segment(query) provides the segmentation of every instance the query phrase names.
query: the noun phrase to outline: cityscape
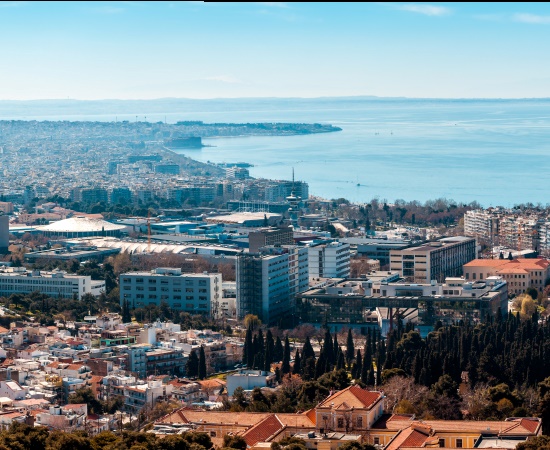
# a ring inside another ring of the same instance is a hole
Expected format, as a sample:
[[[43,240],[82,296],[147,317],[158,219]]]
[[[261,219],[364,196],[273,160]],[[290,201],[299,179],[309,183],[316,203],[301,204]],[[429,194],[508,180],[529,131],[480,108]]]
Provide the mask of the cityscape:
[[[90,71],[76,84],[65,62],[75,43],[47,51],[66,73],[52,78],[50,62],[44,65],[44,80],[30,77],[28,90],[17,80],[28,77],[26,61],[10,53],[15,68],[0,90],[0,449],[183,450],[411,450],[416,448],[542,450],[550,445],[550,209],[543,175],[550,134],[547,114],[548,86],[515,85],[505,73],[501,92],[492,86],[483,98],[468,78],[456,91],[449,73],[433,86],[419,82],[416,63],[410,62],[410,80],[391,89],[391,70],[368,91],[355,75],[348,78],[321,58],[304,33],[296,40],[295,51],[311,50],[311,68],[295,69],[295,79],[283,72],[296,61],[275,45],[291,50],[300,26],[331,48],[319,30],[329,22],[358,48],[351,36],[365,38],[379,27],[374,17],[395,29],[419,30],[455,46],[456,28],[467,21],[487,47],[475,22],[490,27],[507,41],[508,29],[522,42],[534,37],[516,28],[537,26],[545,37],[550,23],[548,5],[415,3],[303,4],[286,2],[215,4],[199,2],[0,2],[0,17],[9,32],[24,19],[52,18],[44,27],[44,41],[54,40],[57,21],[68,21],[58,36],[73,35],[99,67],[103,55],[113,64],[108,73],[132,74],[134,47],[117,56],[107,42],[118,48],[136,33],[132,26],[147,23],[159,35],[143,46],[141,57],[167,36],[183,44],[188,37],[205,36],[192,45],[215,57],[227,75],[207,75],[190,62],[204,56],[196,48],[158,47],[133,81],[109,80],[79,56],[74,60]],[[226,40],[251,47],[233,67],[216,47]],[[187,81],[173,84],[164,72],[185,67]],[[207,37],[197,26],[210,20],[220,28]],[[303,77],[314,67],[325,87]],[[175,48],[188,63],[163,59]],[[433,68],[445,67],[446,56],[430,57]],[[524,168],[534,157],[541,163],[527,177]],[[254,58],[281,75],[277,76],[251,64]],[[107,35],[85,34],[100,24]],[[158,79],[146,81],[156,63]],[[58,93],[73,88],[76,100]],[[15,47],[33,54],[26,41]],[[464,48],[476,48],[465,38]]]

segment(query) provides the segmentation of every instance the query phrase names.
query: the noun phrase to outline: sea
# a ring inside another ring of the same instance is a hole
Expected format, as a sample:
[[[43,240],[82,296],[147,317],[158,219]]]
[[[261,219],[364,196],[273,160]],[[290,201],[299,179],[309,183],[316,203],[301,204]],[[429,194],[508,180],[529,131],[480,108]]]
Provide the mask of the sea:
[[[99,121],[130,120],[174,123],[181,120],[200,120],[210,123],[282,122],[331,124],[340,127],[343,131],[310,135],[215,138],[202,140],[208,146],[198,150],[180,150],[187,156],[203,162],[222,163],[246,162],[254,166],[249,168],[251,177],[290,180],[294,171],[295,179],[308,182],[310,195],[331,199],[344,198],[357,203],[367,202],[374,198],[391,203],[397,200],[424,202],[441,198],[463,203],[477,202],[485,207],[498,206],[510,207],[520,203],[546,204],[550,202],[548,176],[550,169],[550,99],[501,100],[483,99],[450,100],[363,97],[296,99],[231,99],[197,100],[171,99],[132,101],[67,101],[0,102],[0,120],[95,120]]]

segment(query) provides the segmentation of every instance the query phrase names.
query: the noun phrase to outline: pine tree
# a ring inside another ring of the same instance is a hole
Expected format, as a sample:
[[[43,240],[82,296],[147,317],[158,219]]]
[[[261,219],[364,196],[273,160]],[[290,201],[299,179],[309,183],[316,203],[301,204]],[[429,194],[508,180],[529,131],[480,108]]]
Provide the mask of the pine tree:
[[[190,378],[193,378],[198,376],[199,363],[199,359],[194,349],[190,352],[188,360],[186,364],[186,376]]]
[[[348,364],[350,364],[353,359],[354,359],[355,355],[354,343],[352,333],[350,328],[348,332],[346,347],[346,359]]]
[[[282,362],[281,371],[284,375],[290,373],[290,345],[289,343],[288,336],[285,336],[285,340],[283,356]]]
[[[201,380],[205,379],[207,375],[206,362],[205,354],[203,345],[200,348],[199,358],[198,377]]]

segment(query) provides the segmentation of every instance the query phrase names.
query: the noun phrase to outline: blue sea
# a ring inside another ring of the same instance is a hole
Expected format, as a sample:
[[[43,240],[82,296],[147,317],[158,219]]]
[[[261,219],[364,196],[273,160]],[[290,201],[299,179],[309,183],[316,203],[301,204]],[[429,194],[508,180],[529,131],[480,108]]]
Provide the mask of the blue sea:
[[[485,206],[508,206],[528,202],[545,204],[550,203],[547,175],[550,171],[550,99],[532,100],[440,100],[363,98],[192,100],[73,102],[60,109],[45,102],[20,102],[12,106],[0,101],[0,119],[74,120],[140,120],[155,121],[202,120],[206,122],[290,122],[331,124],[343,128],[340,132],[300,136],[276,137],[244,137],[205,139],[204,143],[211,146],[201,150],[183,151],[185,155],[203,162],[247,162],[255,166],[249,169],[251,176],[278,179],[291,179],[293,167],[296,179],[309,182],[310,194],[326,198],[346,198],[354,202],[364,202],[376,197],[389,203],[398,199],[424,201],[443,197],[466,203],[476,201]]]

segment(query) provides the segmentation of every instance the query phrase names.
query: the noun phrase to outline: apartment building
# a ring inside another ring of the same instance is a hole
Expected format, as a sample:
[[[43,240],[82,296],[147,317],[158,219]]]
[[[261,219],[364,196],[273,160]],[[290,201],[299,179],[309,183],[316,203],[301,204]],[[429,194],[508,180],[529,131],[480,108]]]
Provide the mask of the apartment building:
[[[148,305],[160,305],[162,301],[167,303],[170,308],[195,314],[202,314],[210,316],[216,309],[222,297],[222,279],[221,274],[182,274],[180,268],[158,268],[148,272],[128,272],[120,275],[120,299],[121,305],[126,300],[137,307]]]
[[[428,283],[434,280],[442,283],[446,277],[462,275],[462,266],[476,258],[478,252],[476,238],[458,236],[442,239],[419,246],[400,250],[390,250],[390,270],[398,272],[409,281],[421,283]]]
[[[92,281],[90,276],[74,275],[58,270],[50,272],[35,270],[30,271],[23,267],[8,267],[10,268],[0,269],[0,296],[8,297],[12,294],[18,293],[27,294],[37,291],[53,297],[74,298],[81,300],[85,294],[90,294],[98,296],[105,291],[105,281]]]
[[[322,242],[308,246],[309,278],[347,278],[350,274],[350,247],[349,243],[335,242],[326,243]]]
[[[490,276],[499,276],[506,280],[508,284],[510,293],[516,295],[523,294],[528,288],[534,288],[541,292],[544,288],[546,282],[550,276],[549,261],[542,258],[534,258],[532,259],[516,259],[512,260],[504,259],[476,259],[464,265],[464,276],[466,280],[473,281],[480,280]]]

